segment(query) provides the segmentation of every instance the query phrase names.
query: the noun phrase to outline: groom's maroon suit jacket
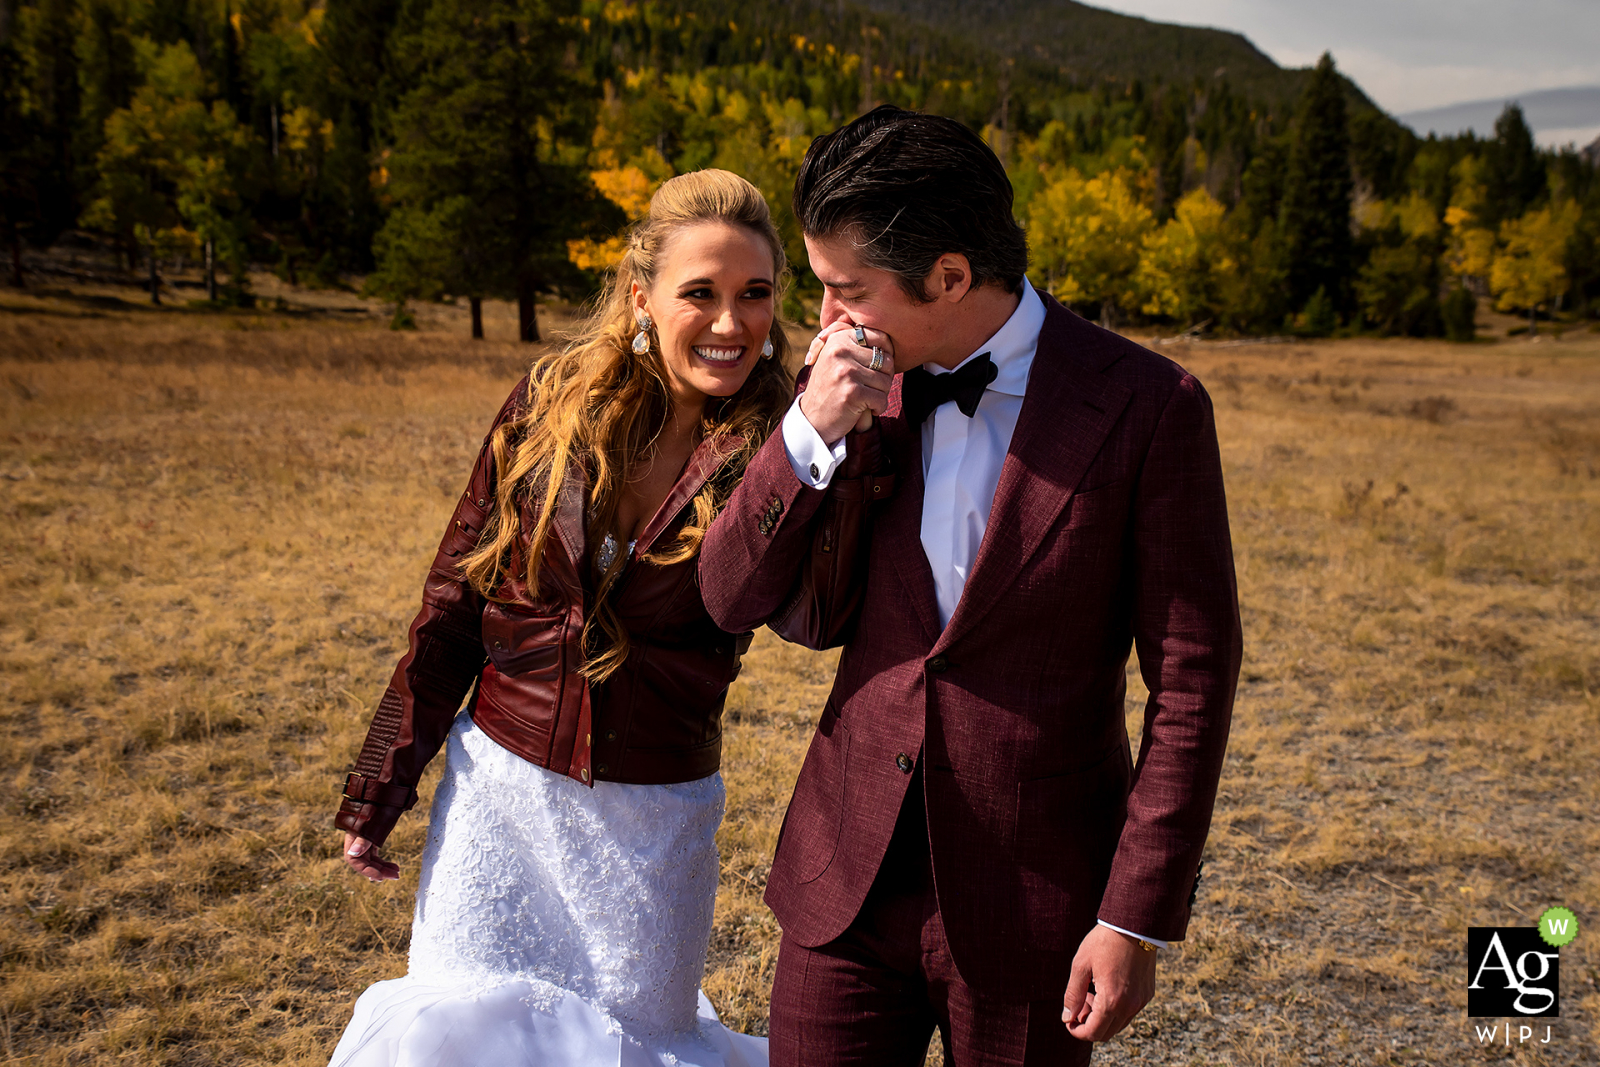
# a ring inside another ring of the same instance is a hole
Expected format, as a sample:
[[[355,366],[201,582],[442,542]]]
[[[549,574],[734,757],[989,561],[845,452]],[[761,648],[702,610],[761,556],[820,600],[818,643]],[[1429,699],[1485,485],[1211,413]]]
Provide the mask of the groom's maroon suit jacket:
[[[949,624],[940,629],[932,574],[920,541],[923,489],[920,430],[901,418],[898,381],[878,425],[899,486],[874,512],[867,540],[866,595],[796,785],[765,896],[789,938],[812,948],[838,937],[856,917],[881,864],[910,782],[906,757],[922,760],[927,830],[938,903],[955,963],[967,984],[990,995],[1033,1000],[1061,995],[1076,947],[1098,918],[1152,938],[1182,939],[1223,759],[1241,652],[1241,631],[1220,462],[1210,400],[1196,379],[1162,356],[1083,320],[1043,294],[1047,310],[1023,403],[977,558]],[[700,575],[706,606],[724,630],[761,626],[787,598],[813,548],[813,520],[824,495],[795,478],[780,435],[771,436],[702,545]],[[1124,726],[1125,674],[1131,645],[1149,691],[1137,765]]]

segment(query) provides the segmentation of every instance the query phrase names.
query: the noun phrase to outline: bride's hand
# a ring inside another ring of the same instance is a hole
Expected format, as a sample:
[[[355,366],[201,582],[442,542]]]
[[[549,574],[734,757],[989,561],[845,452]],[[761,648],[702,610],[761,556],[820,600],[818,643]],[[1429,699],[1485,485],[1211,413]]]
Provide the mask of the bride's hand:
[[[377,847],[368,840],[347,831],[345,835],[343,853],[346,863],[354,870],[375,883],[380,881],[398,879],[399,875],[398,865],[379,856]]]

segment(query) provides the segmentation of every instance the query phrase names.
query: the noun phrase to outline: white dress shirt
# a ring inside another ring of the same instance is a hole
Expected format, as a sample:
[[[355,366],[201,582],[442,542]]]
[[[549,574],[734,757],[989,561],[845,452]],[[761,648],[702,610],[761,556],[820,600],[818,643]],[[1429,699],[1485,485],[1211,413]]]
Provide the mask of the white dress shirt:
[[[955,403],[940,404],[921,426],[924,491],[920,538],[933,575],[941,626],[949,624],[979,551],[1002,469],[1019,416],[1040,333],[1046,317],[1044,305],[1032,286],[1026,283],[1019,304],[1003,326],[954,369],[987,352],[997,369],[997,376],[984,393],[972,417],[965,416]],[[798,398],[783,418],[782,433],[791,466],[801,483],[825,489],[846,452],[844,438],[829,446],[801,412]],[[1101,922],[1114,930],[1165,948],[1167,943]],[[924,368],[935,375],[954,372],[929,363]]]

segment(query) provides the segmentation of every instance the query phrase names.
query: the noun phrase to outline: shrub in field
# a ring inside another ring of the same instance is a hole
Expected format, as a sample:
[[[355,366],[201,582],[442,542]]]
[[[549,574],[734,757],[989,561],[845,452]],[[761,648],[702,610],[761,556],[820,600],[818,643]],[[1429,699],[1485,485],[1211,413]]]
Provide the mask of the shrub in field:
[[[1397,247],[1381,247],[1374,250],[1369,260],[1359,273],[1356,288],[1363,315],[1383,333],[1419,336],[1437,335],[1439,328],[1439,308],[1436,258],[1415,244],[1408,242]]]
[[[1475,339],[1477,300],[1473,293],[1462,284],[1453,287],[1441,303],[1440,312],[1444,332],[1447,339],[1454,342],[1469,342]]]
[[[1307,302],[1297,321],[1298,332],[1310,337],[1328,337],[1339,327],[1339,318],[1333,302],[1325,288],[1319,286]]]

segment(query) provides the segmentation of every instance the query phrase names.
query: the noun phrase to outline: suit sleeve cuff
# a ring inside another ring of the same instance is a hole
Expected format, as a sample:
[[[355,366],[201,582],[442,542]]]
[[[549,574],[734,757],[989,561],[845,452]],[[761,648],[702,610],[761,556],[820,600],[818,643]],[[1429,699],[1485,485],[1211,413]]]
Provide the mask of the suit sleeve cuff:
[[[826,489],[836,469],[847,455],[847,441],[844,437],[830,447],[821,437],[801,410],[798,397],[784,416],[781,430],[786,453],[793,472],[801,483],[816,489]]]
[[[1135,939],[1143,941],[1155,946],[1159,949],[1169,948],[1169,943],[1165,941],[1143,935],[1106,922],[1102,920],[1097,920],[1098,924]]]

